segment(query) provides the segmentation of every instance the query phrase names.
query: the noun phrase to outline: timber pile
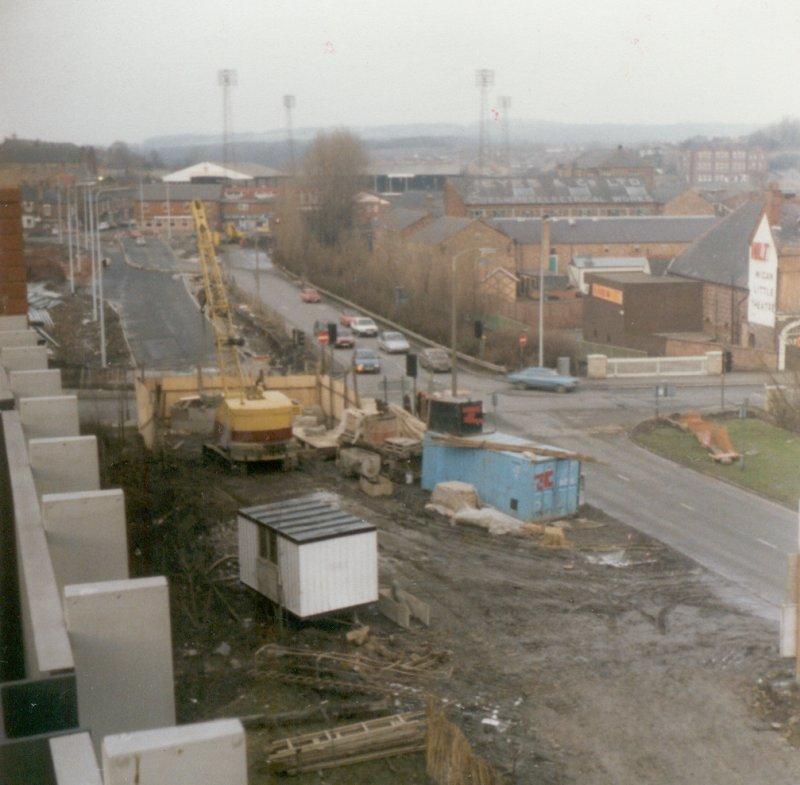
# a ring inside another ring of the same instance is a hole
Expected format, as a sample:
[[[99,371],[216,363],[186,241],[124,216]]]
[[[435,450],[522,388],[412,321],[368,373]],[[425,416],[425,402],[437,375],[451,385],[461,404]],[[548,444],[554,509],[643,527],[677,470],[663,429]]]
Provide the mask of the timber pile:
[[[474,754],[469,743],[459,728],[447,719],[442,708],[429,699],[427,714],[427,733],[426,756],[428,776],[439,785],[505,785],[506,779],[483,759]]]
[[[408,653],[394,652],[377,640],[369,640],[358,652],[334,652],[285,647],[275,644],[268,644],[260,648],[255,655],[257,662],[263,658],[279,658],[295,672],[328,673],[340,675],[354,673],[367,679],[391,677],[395,679],[410,678],[417,678],[426,673],[440,671],[450,658],[450,652],[426,646],[421,647],[419,651]]]
[[[417,711],[393,715],[367,721],[278,740],[270,744],[267,750],[267,764],[272,771],[292,774],[319,770],[426,750],[426,712]]]

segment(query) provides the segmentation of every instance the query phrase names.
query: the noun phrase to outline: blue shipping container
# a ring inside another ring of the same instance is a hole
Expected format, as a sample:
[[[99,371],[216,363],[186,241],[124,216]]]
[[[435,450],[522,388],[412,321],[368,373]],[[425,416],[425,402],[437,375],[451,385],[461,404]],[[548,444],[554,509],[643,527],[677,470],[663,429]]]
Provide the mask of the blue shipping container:
[[[576,512],[579,505],[580,463],[577,459],[541,458],[533,460],[525,454],[490,450],[457,448],[433,441],[431,437],[436,434],[427,432],[423,444],[422,488],[432,491],[436,484],[447,481],[460,481],[472,484],[476,488],[480,501],[524,521],[571,515]],[[526,444],[531,442],[501,433],[482,434],[467,438],[505,443]]]

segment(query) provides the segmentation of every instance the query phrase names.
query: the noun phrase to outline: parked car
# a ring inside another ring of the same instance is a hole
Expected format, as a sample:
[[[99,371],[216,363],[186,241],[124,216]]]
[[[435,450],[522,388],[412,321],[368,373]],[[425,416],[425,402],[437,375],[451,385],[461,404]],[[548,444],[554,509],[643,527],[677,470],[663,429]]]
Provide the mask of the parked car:
[[[578,379],[572,376],[559,374],[556,370],[544,367],[532,366],[508,374],[506,378],[515,387],[530,389],[550,390],[558,392],[574,391],[578,385]]]
[[[138,246],[145,246],[146,244],[146,239],[142,236],[140,235],[135,238],[135,244]]]
[[[380,334],[378,345],[381,350],[388,353],[405,353],[410,351],[410,345],[407,339],[401,333],[394,331],[385,331]]]
[[[319,294],[316,290],[312,288],[307,287],[302,289],[301,288],[300,297],[302,302],[307,303],[321,303],[321,298]]]
[[[354,319],[358,318],[357,315],[350,313],[343,313],[340,317],[340,325],[347,327],[351,327]]]
[[[334,346],[336,348],[353,348],[355,345],[355,337],[352,330],[348,327],[338,326],[336,340]]]
[[[418,358],[421,367],[434,373],[439,373],[450,372],[451,368],[450,356],[446,350],[438,348],[426,348],[419,353]]]
[[[356,336],[367,337],[373,337],[378,335],[378,328],[376,324],[371,318],[365,317],[354,317],[349,325]]]
[[[381,361],[379,356],[375,350],[367,348],[356,348],[353,354],[353,367],[356,373],[380,373],[381,369]]]

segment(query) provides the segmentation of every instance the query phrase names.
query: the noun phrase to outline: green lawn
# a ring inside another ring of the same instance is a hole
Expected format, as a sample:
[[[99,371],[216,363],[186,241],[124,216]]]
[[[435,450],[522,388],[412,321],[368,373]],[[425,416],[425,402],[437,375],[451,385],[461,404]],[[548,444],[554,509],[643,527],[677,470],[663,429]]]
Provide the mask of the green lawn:
[[[743,464],[722,465],[712,459],[691,434],[668,425],[659,424],[650,430],[644,429],[634,433],[633,440],[663,456],[702,472],[722,478],[765,495],[796,509],[800,495],[800,436],[754,418],[725,420],[735,449],[744,456]]]

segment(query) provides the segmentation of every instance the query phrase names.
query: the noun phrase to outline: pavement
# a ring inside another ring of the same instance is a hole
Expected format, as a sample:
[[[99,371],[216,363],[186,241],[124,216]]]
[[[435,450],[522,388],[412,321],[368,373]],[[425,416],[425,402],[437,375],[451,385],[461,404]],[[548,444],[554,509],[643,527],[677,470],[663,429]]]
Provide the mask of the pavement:
[[[656,413],[655,385],[665,379],[586,380],[576,393],[560,394],[514,390],[499,376],[463,368],[459,372],[459,386],[484,399],[489,427],[593,455],[600,462],[584,464],[585,501],[671,546],[729,580],[738,588],[731,599],[774,619],[783,599],[787,554],[797,546],[797,516],[795,511],[723,482],[672,463],[635,445],[627,436],[631,427]],[[123,239],[131,264],[126,264],[118,249],[110,249],[112,264],[105,277],[107,297],[117,303],[137,364],[153,367],[192,367],[198,362],[213,364],[211,335],[176,270],[176,258],[162,243],[142,247]],[[338,322],[343,309],[334,303],[302,304],[298,286],[273,267],[262,251],[256,258],[254,250],[231,247],[225,250],[226,267],[240,286],[252,292],[283,317],[288,325],[310,334],[315,320]],[[672,395],[658,399],[659,412],[719,411],[723,393],[720,377],[677,377],[667,380]],[[392,400],[402,400],[401,382],[409,392],[412,384],[405,376],[405,357],[384,355],[381,377],[359,376],[359,391],[364,395],[382,395],[387,387]],[[734,374],[725,378],[724,393],[726,407],[737,408],[745,401],[754,406],[763,405],[763,385],[771,380],[766,374]],[[430,374],[420,369],[419,388],[448,389],[450,376]],[[350,350],[334,350],[339,368],[350,366]],[[375,339],[359,339],[359,345],[375,346]]]

